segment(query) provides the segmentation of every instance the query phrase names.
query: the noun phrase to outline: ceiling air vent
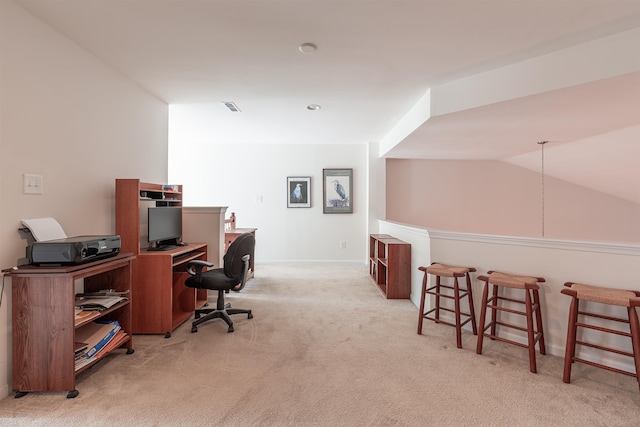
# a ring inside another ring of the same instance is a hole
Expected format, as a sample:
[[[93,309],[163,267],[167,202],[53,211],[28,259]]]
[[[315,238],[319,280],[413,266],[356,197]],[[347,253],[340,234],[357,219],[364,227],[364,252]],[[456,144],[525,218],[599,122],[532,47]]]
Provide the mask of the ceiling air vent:
[[[241,112],[241,111],[234,102],[224,102],[223,103],[230,111],[235,112]]]

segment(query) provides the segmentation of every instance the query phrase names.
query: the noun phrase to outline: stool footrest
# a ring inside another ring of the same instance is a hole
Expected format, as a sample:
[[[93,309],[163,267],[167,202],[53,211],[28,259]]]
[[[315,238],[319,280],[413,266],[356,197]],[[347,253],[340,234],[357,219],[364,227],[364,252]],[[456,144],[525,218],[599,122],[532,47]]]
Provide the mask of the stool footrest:
[[[608,366],[587,360],[575,357],[572,360],[572,361],[581,363],[600,368],[606,370],[626,375],[634,377],[638,378],[637,377],[635,373],[619,369],[609,366]]]
[[[594,330],[597,330],[602,332],[606,332],[610,333],[627,337],[631,337],[631,333],[614,329],[603,327],[598,326],[580,322],[576,322],[576,326]]]
[[[434,317],[427,316],[426,313],[423,317],[423,318],[429,320],[434,321],[434,322],[456,327],[457,325],[446,320],[441,319],[437,319]],[[470,316],[465,320],[460,322],[460,327],[464,326],[464,325],[472,320]]]
[[[450,308],[439,306],[441,307],[434,308],[424,313],[422,317],[431,320],[438,320],[440,319],[432,318],[428,317],[427,315],[437,310],[446,311],[455,314],[455,310]],[[469,318],[468,320],[470,320],[472,316],[468,313],[462,312],[461,310],[460,314],[461,316],[465,316]]]
[[[515,314],[526,316],[526,312],[521,311],[505,307],[487,303],[486,307],[489,308],[499,311],[502,311]],[[535,311],[537,307],[537,305],[533,304],[532,306],[532,310]]]
[[[511,340],[499,337],[493,334],[487,333],[485,332],[493,326],[501,326],[519,330],[524,332],[528,332],[528,328],[503,322],[498,321],[494,322],[489,322],[485,327],[483,331],[481,331],[485,336],[495,340],[507,342],[518,345],[522,347],[528,348],[528,344],[523,344],[516,341]],[[535,345],[538,341],[542,335],[542,333],[538,331],[534,331],[534,336],[533,345]],[[541,351],[541,354],[545,354],[545,353]]]
[[[529,344],[519,342],[495,335],[484,333],[484,336],[489,338],[495,340],[508,343],[524,348],[529,348]],[[534,345],[539,339],[541,334],[537,334],[534,338]],[[540,354],[545,354],[544,352],[540,351]]]
[[[426,293],[431,295],[443,297],[450,299],[455,299],[455,296],[447,293],[443,293],[434,291],[433,290],[437,288],[435,286],[433,287],[426,289]],[[468,291],[464,289],[459,289],[459,295],[460,299],[467,296],[468,295]],[[455,288],[447,286],[441,285],[439,286],[454,290],[453,289]]]
[[[614,321],[622,323],[629,324],[630,322],[628,319],[616,317],[609,316],[596,313],[579,310],[578,315],[588,316],[597,318],[601,319]]]
[[[590,347],[605,351],[607,351],[618,354],[634,358],[634,354],[626,351],[612,348],[606,347],[591,343],[583,341],[576,340],[576,344]]]

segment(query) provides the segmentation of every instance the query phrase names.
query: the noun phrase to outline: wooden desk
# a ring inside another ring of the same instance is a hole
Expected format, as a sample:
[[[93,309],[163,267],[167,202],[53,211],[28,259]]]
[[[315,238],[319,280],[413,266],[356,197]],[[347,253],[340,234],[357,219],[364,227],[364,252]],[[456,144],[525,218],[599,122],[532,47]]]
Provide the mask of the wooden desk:
[[[241,235],[245,233],[249,233],[253,234],[255,238],[257,228],[237,228],[225,231],[225,243],[224,248],[225,254],[232,242]],[[254,261],[253,257],[250,261],[250,265],[248,274],[248,278],[252,278],[254,275]]]
[[[136,280],[132,288],[133,334],[165,334],[166,339],[170,337],[173,330],[189,318],[197,308],[201,307],[207,302],[208,296],[207,291],[186,287],[184,283],[189,276],[186,270],[187,263],[192,260],[207,260],[207,243],[189,243],[188,246],[180,247],[165,251],[153,251],[141,250],[137,260]]]
[[[18,398],[31,391],[68,391],[67,397],[73,398],[78,395],[75,385],[76,376],[103,358],[99,356],[90,364],[76,370],[74,348],[75,332],[91,321],[98,320],[116,320],[127,335],[120,339],[115,348],[126,348],[128,354],[133,353],[131,331],[131,305],[128,300],[82,320],[75,320],[75,282],[83,279],[83,292],[95,292],[106,289],[113,289],[122,293],[130,289],[132,276],[132,261],[135,257],[131,254],[121,254],[113,257],[79,265],[54,267],[25,265],[9,273],[12,283],[12,384]]]

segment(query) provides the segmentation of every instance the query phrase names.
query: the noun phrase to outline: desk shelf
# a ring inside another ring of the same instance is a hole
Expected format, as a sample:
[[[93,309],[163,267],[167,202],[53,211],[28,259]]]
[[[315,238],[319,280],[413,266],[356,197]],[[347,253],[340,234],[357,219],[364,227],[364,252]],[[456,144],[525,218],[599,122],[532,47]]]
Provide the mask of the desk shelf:
[[[208,291],[186,287],[185,282],[189,275],[187,271],[187,263],[192,260],[207,260],[207,245],[203,243],[191,243],[187,246],[180,247],[166,251],[141,251],[138,257],[138,273],[137,280],[133,289],[133,334],[164,334],[166,338],[170,337],[173,330],[192,316],[195,310],[208,302]]]

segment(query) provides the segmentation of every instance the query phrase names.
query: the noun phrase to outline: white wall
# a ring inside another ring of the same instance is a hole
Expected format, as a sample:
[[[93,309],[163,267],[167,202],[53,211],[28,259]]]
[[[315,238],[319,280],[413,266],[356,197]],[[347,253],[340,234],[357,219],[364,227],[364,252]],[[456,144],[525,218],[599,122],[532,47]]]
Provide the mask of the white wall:
[[[17,230],[21,219],[52,216],[57,219],[69,235],[114,233],[114,179],[134,177],[153,182],[165,182],[167,166],[167,105],[144,91],[11,1],[1,0],[0,5],[0,220],[0,268],[12,267],[25,253],[26,240],[22,240]],[[5,396],[11,388],[11,280],[6,280],[0,312],[0,397]],[[22,173],[41,174],[44,178],[44,195],[22,195]]]
[[[181,123],[173,114],[175,106],[171,106],[169,146],[169,184],[183,184],[183,205],[188,206],[227,206],[227,216],[235,211],[238,228],[256,227],[256,263],[287,261],[350,261],[365,262],[367,246],[367,182],[368,152],[365,144],[342,145],[228,144],[192,140],[179,130]],[[323,168],[353,168],[353,214],[323,214]],[[311,208],[287,208],[287,176],[311,176]],[[346,248],[340,248],[340,241],[346,241]]]

